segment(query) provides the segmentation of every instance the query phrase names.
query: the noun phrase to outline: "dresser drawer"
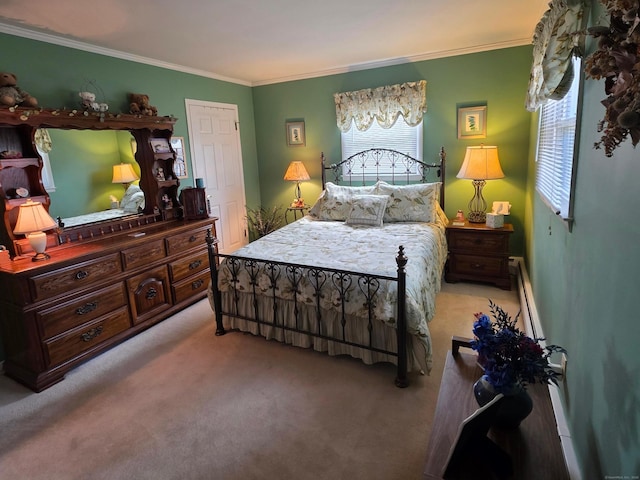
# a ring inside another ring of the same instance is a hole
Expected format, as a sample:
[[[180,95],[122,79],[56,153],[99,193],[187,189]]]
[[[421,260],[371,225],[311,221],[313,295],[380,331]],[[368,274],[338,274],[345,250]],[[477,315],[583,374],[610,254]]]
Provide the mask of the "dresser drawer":
[[[119,254],[115,253],[110,255],[45,274],[35,276],[31,279],[35,300],[39,300],[52,297],[62,293],[67,294],[73,290],[80,288],[86,287],[110,277],[122,271],[122,267]]]
[[[153,262],[164,258],[165,254],[164,243],[162,239],[144,243],[143,245],[127,249],[122,252],[122,257],[125,270],[129,270],[141,266],[148,265]]]
[[[45,352],[48,358],[48,367],[55,366],[73,358],[86,351],[105,341],[119,333],[126,330],[130,327],[129,315],[126,306],[121,308],[82,326],[74,329],[45,343]]]
[[[195,229],[184,233],[171,236],[166,239],[167,249],[167,255],[173,255],[195,248],[206,246],[206,240],[205,242],[207,228],[201,228],[199,229]]]
[[[457,231],[450,231],[448,237],[449,249],[457,251],[471,251],[479,253],[494,253],[503,254],[508,253],[509,245],[509,235],[501,233]]]
[[[209,283],[211,279],[209,269],[194,277],[192,277],[177,283],[172,286],[175,302],[177,304],[191,297],[207,290]]]
[[[82,324],[106,314],[122,306],[126,306],[126,296],[123,282],[118,284],[102,289],[90,294],[78,298],[71,302],[38,312],[37,316],[42,329],[43,338],[47,339]]]
[[[176,261],[169,264],[169,271],[173,282],[175,282],[202,271],[209,268],[208,251],[203,251],[203,252],[192,255]]]
[[[503,276],[508,270],[508,258],[500,257],[488,257],[472,255],[457,254],[449,259],[451,271],[460,274],[488,276]]]

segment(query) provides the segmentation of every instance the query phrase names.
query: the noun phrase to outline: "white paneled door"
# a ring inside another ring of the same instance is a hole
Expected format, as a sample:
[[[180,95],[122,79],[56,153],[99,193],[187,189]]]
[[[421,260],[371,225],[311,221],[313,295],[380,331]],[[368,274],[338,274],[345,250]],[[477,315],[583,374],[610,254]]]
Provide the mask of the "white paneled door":
[[[186,99],[186,105],[193,173],[193,178],[203,178],[211,215],[219,219],[216,225],[217,234],[220,242],[219,247],[221,253],[230,253],[247,244],[245,198],[237,105],[208,102]]]

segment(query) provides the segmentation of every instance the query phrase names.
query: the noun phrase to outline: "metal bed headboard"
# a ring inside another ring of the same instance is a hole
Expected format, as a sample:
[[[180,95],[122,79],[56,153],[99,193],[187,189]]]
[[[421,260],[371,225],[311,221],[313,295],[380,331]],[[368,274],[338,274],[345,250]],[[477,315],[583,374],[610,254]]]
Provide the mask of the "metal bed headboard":
[[[442,185],[440,193],[440,205],[444,209],[445,185],[445,175],[446,153],[442,146],[439,152],[439,163],[427,163],[395,150],[383,148],[373,148],[355,154],[337,163],[327,165],[324,153],[321,154],[322,188],[324,188],[327,181],[332,181],[338,184],[349,185],[364,185],[374,183],[381,179],[393,184],[425,183],[429,181],[441,181]],[[436,180],[429,180],[435,176]],[[326,179],[329,173],[330,178]]]

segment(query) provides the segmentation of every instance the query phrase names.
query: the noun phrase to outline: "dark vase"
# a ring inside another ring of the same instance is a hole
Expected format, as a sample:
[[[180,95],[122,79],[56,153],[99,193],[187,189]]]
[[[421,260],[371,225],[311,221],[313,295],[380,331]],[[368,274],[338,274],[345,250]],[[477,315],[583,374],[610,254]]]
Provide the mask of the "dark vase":
[[[531,412],[533,408],[533,403],[531,398],[526,390],[516,385],[512,388],[506,390],[499,409],[492,426],[508,429],[516,429],[520,424]],[[488,380],[487,376],[483,375],[474,385],[473,389],[476,400],[480,406],[484,406],[494,398],[498,393]]]

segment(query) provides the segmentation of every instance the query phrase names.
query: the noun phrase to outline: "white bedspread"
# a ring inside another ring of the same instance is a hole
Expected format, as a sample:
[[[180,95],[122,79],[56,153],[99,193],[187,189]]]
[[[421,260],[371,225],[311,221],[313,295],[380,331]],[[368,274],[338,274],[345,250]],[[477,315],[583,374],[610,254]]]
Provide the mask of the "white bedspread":
[[[392,277],[397,277],[397,265],[395,260],[399,246],[403,245],[407,258],[407,332],[425,349],[416,360],[423,370],[430,370],[431,347],[428,323],[433,317],[435,309],[435,297],[440,288],[442,273],[447,253],[444,222],[440,221],[436,224],[418,223],[389,223],[381,227],[350,226],[342,222],[315,220],[307,216],[272,233],[236,251],[233,255],[326,268],[331,268]],[[396,316],[397,282],[384,281],[377,294],[373,318],[395,328]],[[364,298],[355,284],[347,297],[346,312],[350,317],[366,318],[368,312],[359,295]],[[312,307],[316,302],[311,285],[303,279],[300,290],[297,294],[298,300]],[[323,309],[329,310],[341,303],[337,291],[333,290],[321,300]],[[222,262],[219,279],[219,287],[222,292],[230,291],[230,272]],[[264,273],[258,277],[258,290],[271,295],[270,281]],[[238,290],[247,292],[251,290],[247,273],[239,275]],[[288,300],[294,297],[290,288],[279,288],[277,297]]]

